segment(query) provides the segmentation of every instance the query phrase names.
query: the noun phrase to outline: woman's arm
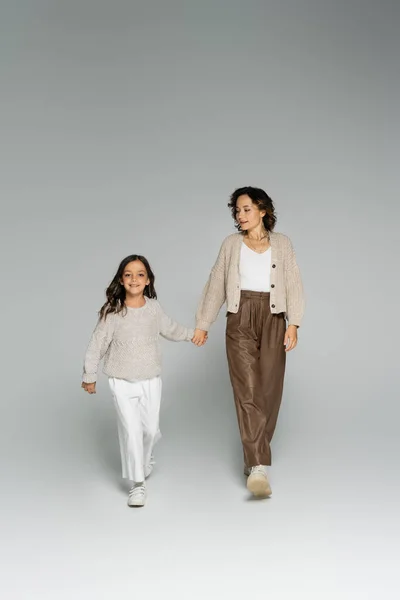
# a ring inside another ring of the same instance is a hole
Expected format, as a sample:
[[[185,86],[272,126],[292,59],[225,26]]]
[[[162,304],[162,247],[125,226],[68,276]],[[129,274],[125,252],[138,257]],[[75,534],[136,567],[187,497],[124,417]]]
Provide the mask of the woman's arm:
[[[299,268],[297,264],[295,253],[291,241],[287,237],[287,242],[285,268],[285,280],[287,304],[287,311],[288,325],[293,326],[300,327],[304,313],[305,303],[303,286]]]
[[[196,315],[196,331],[200,330],[207,332],[212,324],[217,318],[220,310],[226,299],[225,279],[226,257],[226,246],[223,242],[216,261],[212,269],[208,280],[202,294],[198,307]]]

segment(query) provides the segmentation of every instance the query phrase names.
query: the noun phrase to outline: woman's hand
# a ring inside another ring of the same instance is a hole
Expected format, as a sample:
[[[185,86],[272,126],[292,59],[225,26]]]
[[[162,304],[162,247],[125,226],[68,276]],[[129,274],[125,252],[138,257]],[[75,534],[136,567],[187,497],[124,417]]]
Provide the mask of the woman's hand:
[[[285,333],[284,342],[285,347],[285,351],[288,352],[295,348],[297,344],[297,326],[293,325],[289,325]]]
[[[195,329],[194,334],[194,335],[191,341],[197,346],[203,346],[206,342],[208,338],[208,334],[207,331],[202,330],[198,329]]]
[[[88,383],[82,382],[81,386],[84,390],[90,394],[95,394],[96,392],[96,383]]]

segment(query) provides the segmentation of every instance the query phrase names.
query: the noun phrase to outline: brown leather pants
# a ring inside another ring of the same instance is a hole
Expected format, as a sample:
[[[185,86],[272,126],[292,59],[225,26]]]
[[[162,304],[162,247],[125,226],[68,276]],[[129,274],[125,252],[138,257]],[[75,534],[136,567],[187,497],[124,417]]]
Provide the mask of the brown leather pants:
[[[226,332],[226,345],[230,376],[233,389],[239,427],[244,454],[244,462],[247,467],[271,464],[271,454],[270,443],[275,429],[282,397],[286,358],[284,343],[284,336],[286,328],[286,322],[283,314],[271,314],[269,304],[269,293],[242,291],[240,304],[238,313],[228,313]]]

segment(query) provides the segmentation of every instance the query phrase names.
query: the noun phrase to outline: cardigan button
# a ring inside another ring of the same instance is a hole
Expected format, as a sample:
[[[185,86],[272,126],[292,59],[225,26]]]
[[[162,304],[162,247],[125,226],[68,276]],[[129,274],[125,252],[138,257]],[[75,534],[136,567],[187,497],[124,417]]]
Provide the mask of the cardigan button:
[[[275,284],[271,284],[271,288],[274,288],[275,286]]]
[[[277,266],[274,264],[272,264],[272,268],[275,268]]]
[[[274,308],[275,308],[275,304],[272,304],[271,307]]]

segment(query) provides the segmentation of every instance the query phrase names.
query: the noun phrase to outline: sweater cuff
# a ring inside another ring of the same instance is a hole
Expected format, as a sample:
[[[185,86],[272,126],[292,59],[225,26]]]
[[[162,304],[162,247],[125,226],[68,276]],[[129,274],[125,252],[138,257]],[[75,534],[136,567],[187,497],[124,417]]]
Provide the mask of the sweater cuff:
[[[288,318],[288,326],[293,325],[297,327],[299,327],[301,326],[302,318],[298,316],[299,317],[290,316],[292,317]]]
[[[187,337],[187,341],[191,341],[194,335],[194,329],[188,329]]]
[[[97,379],[97,374],[92,374],[84,373],[82,377],[82,381],[85,383],[95,383]]]
[[[199,320],[196,323],[196,329],[199,329],[208,332],[211,326],[211,323],[205,321]]]

